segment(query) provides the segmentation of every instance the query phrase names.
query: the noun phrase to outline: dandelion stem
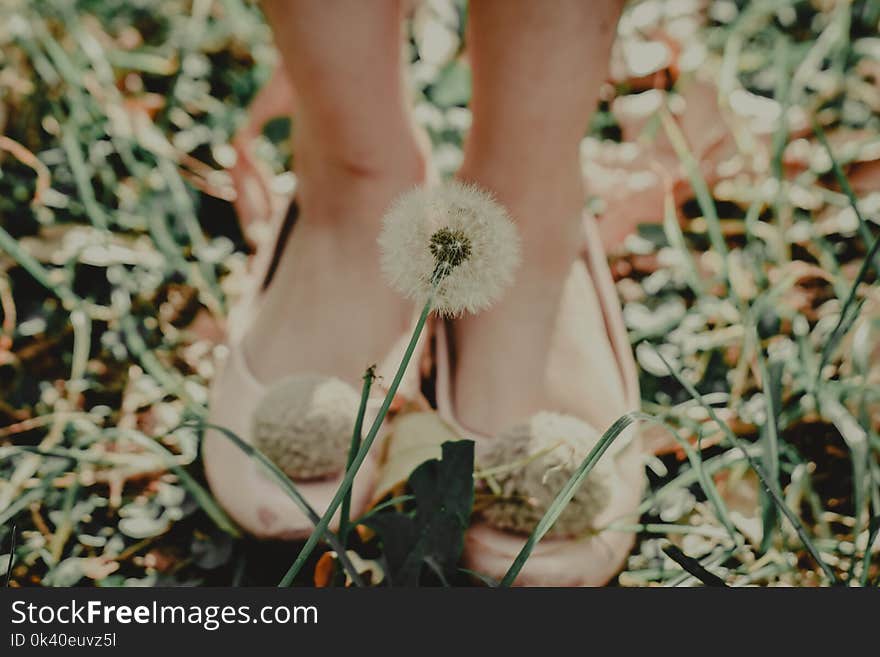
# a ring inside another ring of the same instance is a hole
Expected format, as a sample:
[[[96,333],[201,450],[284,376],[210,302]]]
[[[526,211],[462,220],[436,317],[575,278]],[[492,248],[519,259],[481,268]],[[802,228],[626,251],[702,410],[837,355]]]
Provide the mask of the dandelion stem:
[[[415,349],[428,317],[433,309],[433,295],[432,294],[422,310],[400,364],[389,387],[378,414],[373,422],[358,451],[348,468],[341,484],[325,512],[302,548],[295,561],[279,583],[279,587],[289,587],[302,568],[328,528],[332,518],[351,488],[356,474],[363,463],[374,441],[385,418]]]

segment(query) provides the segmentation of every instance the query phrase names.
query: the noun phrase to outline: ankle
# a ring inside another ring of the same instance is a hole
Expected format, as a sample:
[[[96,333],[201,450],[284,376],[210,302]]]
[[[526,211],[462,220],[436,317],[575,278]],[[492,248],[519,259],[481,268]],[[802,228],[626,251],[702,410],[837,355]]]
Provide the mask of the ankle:
[[[428,150],[419,138],[410,131],[405,131],[402,139],[398,134],[386,141],[360,144],[353,142],[340,144],[316,139],[305,135],[295,138],[296,172],[300,179],[326,180],[334,184],[385,181],[397,180],[409,184],[416,184],[425,180],[428,164]]]
[[[460,179],[472,179],[496,188],[501,192],[517,193],[527,196],[531,194],[546,194],[550,191],[577,199],[581,204],[586,194],[583,184],[580,147],[546,144],[539,145],[518,143],[514,140],[507,140],[493,145],[476,135],[470,135],[466,144],[464,159],[457,175]]]

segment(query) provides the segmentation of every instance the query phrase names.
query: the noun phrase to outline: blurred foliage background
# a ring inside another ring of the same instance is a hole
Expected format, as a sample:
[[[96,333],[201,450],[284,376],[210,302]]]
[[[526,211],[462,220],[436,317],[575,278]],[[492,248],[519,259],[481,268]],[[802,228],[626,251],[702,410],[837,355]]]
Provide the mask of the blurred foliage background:
[[[616,528],[638,530],[640,539],[617,583],[628,586],[699,584],[693,568],[705,568],[732,585],[878,584],[875,540],[880,518],[880,292],[876,283],[880,204],[880,4],[873,0],[647,0],[630,4],[622,20],[603,99],[583,143],[584,174],[608,241],[611,262],[641,373],[643,409],[665,423],[645,430],[657,454],[647,463],[651,485],[637,518],[621,519]],[[198,457],[199,431],[227,310],[241,290],[253,239],[235,219],[236,189],[228,172],[240,156],[233,139],[250,101],[276,66],[270,33],[256,5],[242,0],[6,0],[0,8],[0,568],[6,570],[15,525],[14,586],[246,584],[249,546],[206,491]],[[455,171],[469,120],[470,77],[463,46],[464,2],[426,0],[415,5],[407,44],[416,117],[430,135],[439,171]],[[293,190],[290,117],[268,122],[252,145],[279,198]],[[761,488],[740,447],[759,460],[786,503],[807,529],[813,557]]]

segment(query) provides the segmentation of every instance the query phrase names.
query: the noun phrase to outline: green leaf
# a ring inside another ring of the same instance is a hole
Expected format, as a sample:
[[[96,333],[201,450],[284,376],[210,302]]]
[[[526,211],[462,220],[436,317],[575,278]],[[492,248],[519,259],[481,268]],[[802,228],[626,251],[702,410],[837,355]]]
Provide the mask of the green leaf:
[[[389,512],[375,515],[363,523],[372,529],[380,536],[382,545],[382,552],[385,558],[386,577],[390,586],[413,586],[417,584],[419,571],[415,573],[415,582],[412,572],[406,572],[404,568],[411,551],[418,540],[418,531],[415,518],[410,514],[398,512]]]
[[[468,440],[446,441],[442,446],[442,458],[425,461],[411,473],[408,483],[415,499],[415,507],[412,511],[379,513],[364,520],[364,524],[379,534],[388,570],[387,574],[390,584],[398,586],[417,586],[426,565],[443,581],[455,574],[464,543],[464,533],[468,526],[473,505],[474,493],[473,479],[474,443]]]

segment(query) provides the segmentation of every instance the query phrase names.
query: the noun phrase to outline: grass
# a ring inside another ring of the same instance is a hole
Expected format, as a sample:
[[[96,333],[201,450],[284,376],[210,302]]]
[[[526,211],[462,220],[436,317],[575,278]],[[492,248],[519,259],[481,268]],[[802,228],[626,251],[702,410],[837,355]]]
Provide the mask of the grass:
[[[677,163],[686,192],[670,187],[652,219],[610,257],[640,369],[643,427],[659,451],[648,463],[649,487],[637,516],[615,519],[610,530],[637,531],[638,541],[616,583],[626,586],[879,585],[875,542],[880,528],[880,389],[878,263],[880,203],[870,176],[880,141],[876,4],[857,0],[822,9],[813,1],[710,3],[689,34],[691,16],[650,0],[631,5],[621,25],[620,42],[641,42],[661,30],[683,49],[650,77],[620,74],[607,84],[588,144],[604,149],[633,132],[615,103],[657,86],[666,94],[653,123],[631,139]],[[256,7],[242,0],[196,3],[160,0],[161,12],[94,0],[70,2],[12,0],[0,7],[0,127],[0,551],[0,566],[12,585],[158,585],[251,583],[255,551],[207,492],[197,452],[215,357],[214,323],[226,313],[245,266],[249,248],[229,203],[231,186],[219,163],[248,102],[273,67],[269,33]],[[420,18],[446,33],[459,50],[439,58],[422,29],[409,43],[418,115],[432,137],[438,169],[450,174],[459,160],[470,77],[460,55],[464,11],[457,1],[442,15],[423,5]],[[380,565],[390,554],[389,520],[410,524],[431,490],[403,488],[367,516],[346,522],[330,548],[353,584],[371,584],[346,551]],[[555,500],[501,583],[430,563],[441,546],[424,544],[426,584],[509,584],[627,418],[620,419]],[[678,101],[703,76],[719,81],[712,100],[733,146],[708,168]],[[295,548],[280,557],[287,583],[312,583],[328,520],[311,513],[319,529],[294,566]],[[291,164],[289,128],[270,125],[257,148],[279,177]],[[357,432],[351,445],[354,467],[370,446]],[[384,527],[380,540],[362,527]]]

